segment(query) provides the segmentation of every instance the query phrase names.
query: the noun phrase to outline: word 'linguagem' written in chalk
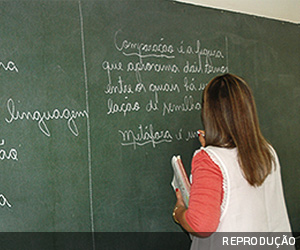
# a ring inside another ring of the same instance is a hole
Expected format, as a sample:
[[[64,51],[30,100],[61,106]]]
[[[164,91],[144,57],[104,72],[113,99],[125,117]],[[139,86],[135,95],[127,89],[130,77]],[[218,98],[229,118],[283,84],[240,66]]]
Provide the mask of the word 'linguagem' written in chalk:
[[[67,125],[69,129],[73,135],[78,136],[79,132],[75,121],[77,118],[84,117],[88,118],[88,114],[86,110],[81,111],[71,110],[67,108],[60,110],[56,108],[51,111],[46,111],[42,112],[38,110],[32,111],[34,112],[28,111],[19,111],[16,107],[15,101],[11,98],[7,101],[7,110],[10,116],[9,118],[5,118],[5,121],[10,124],[15,121],[22,120],[29,120],[36,121],[41,132],[50,138],[51,134],[45,121],[56,120],[67,120]]]

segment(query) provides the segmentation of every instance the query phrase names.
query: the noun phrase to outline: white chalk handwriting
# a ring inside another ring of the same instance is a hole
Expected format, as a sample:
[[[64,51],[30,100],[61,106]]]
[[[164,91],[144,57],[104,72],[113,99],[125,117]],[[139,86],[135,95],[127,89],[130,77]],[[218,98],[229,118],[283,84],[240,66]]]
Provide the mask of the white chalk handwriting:
[[[69,129],[73,135],[78,136],[79,132],[75,121],[77,118],[84,117],[88,118],[88,114],[86,110],[81,111],[73,110],[66,108],[63,110],[55,109],[51,111],[46,111],[42,112],[38,110],[32,111],[34,112],[28,111],[19,111],[16,107],[15,101],[11,97],[7,102],[7,110],[9,114],[10,118],[5,118],[5,121],[10,124],[15,121],[22,120],[29,120],[36,121],[41,132],[50,138],[51,134],[45,121],[56,120],[67,120],[67,125]]]
[[[18,68],[17,67],[13,61],[9,61],[9,62],[5,64],[6,63],[0,62],[0,69],[4,69],[6,71],[13,71],[18,72]]]
[[[197,131],[193,131],[189,130],[190,131],[184,131],[183,128],[181,128],[178,130],[178,134],[177,132],[174,137],[179,141],[185,140],[187,142],[191,140],[197,139],[198,141],[198,135]]]
[[[192,140],[198,140],[198,136],[197,131],[188,130],[182,129],[184,128],[179,128],[177,132],[172,132],[167,128],[156,130],[153,124],[145,125],[139,124],[137,129],[133,129],[119,130],[118,131],[121,136],[121,146],[132,146],[135,151],[138,147],[142,147],[147,145],[151,145],[155,149],[159,144],[168,143],[172,143],[176,141],[188,142]]]
[[[119,31],[115,32],[114,41],[115,48],[123,53],[123,55],[128,56],[137,56],[141,59],[139,60],[142,61],[142,58],[150,57],[161,58],[165,58],[170,59],[175,57],[176,56],[172,55],[174,52],[174,48],[172,44],[168,44],[164,42],[164,38],[161,38],[159,42],[155,43],[148,43],[132,41],[125,39],[120,38],[121,30],[117,30]]]
[[[170,132],[169,130],[156,130],[154,129],[152,124],[151,124],[144,126],[140,124],[137,130],[130,130],[132,129],[124,130],[118,130],[122,137],[122,140],[121,145],[124,146],[131,146],[135,149],[139,146],[143,146],[149,144],[151,144],[153,148],[155,148],[157,144],[166,143],[170,143],[173,141],[173,137]]]
[[[166,116],[164,115],[172,113],[177,112],[190,112],[195,110],[200,111],[202,107],[201,103],[198,101],[194,101],[194,100],[193,96],[189,95],[190,96],[184,96],[183,100],[184,101],[180,103],[164,102],[163,101],[163,105],[162,116]]]
[[[11,160],[18,161],[18,153],[16,149],[14,148],[10,148],[12,149],[7,150],[3,148],[1,148],[5,145],[5,141],[6,140],[2,139],[0,145],[0,159],[1,161],[6,160]]]
[[[203,91],[207,85],[209,83],[201,83],[201,82],[199,83],[195,82],[195,78],[193,78],[189,79],[188,77],[184,77],[184,87],[185,91]]]
[[[130,112],[138,112],[140,109],[141,108],[139,103],[140,102],[136,101],[131,102],[127,101],[128,97],[125,97],[125,101],[121,103],[117,103],[112,100],[114,99],[109,98],[107,104],[108,112],[107,110],[107,115],[113,114],[116,113],[123,113],[124,117],[125,116]]]
[[[7,199],[3,194],[0,194],[0,205],[1,207],[8,206],[10,209],[12,206]]]

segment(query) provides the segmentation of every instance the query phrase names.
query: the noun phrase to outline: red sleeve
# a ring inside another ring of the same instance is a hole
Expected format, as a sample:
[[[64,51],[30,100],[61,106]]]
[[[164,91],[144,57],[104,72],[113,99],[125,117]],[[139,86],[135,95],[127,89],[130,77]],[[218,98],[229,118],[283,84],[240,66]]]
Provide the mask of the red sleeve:
[[[222,185],[223,179],[221,171],[219,167],[215,164],[204,150],[200,150],[194,157],[192,161],[192,182],[188,209],[185,215],[186,220],[192,229],[196,232],[215,232],[219,224],[220,217],[221,213],[221,204],[223,196],[223,190]]]

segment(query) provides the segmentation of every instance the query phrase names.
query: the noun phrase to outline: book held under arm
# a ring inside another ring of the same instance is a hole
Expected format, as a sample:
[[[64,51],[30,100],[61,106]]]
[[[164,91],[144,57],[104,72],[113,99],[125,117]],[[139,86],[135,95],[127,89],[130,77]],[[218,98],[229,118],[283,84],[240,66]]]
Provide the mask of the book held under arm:
[[[186,208],[187,206],[188,208],[190,189],[190,183],[185,170],[184,166],[180,157],[181,156],[173,156],[171,160],[171,162],[174,172],[173,180],[172,180],[171,184],[175,192],[176,188],[178,188],[181,192]]]

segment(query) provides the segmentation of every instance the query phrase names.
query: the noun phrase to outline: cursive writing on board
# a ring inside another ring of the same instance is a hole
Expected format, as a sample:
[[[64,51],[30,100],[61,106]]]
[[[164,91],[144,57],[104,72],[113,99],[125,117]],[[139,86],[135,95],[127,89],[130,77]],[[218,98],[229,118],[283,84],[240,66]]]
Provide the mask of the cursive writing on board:
[[[228,72],[228,42],[226,37],[212,41],[201,42],[200,38],[188,42],[182,39],[173,41],[165,37],[157,37],[150,41],[145,38],[130,37],[127,33],[117,29],[113,36],[113,44],[116,51],[119,55],[112,60],[105,58],[102,62],[102,69],[106,75],[106,84],[103,91],[106,96],[107,110],[106,115],[113,116],[121,115],[125,117],[132,117],[136,113],[142,114],[146,115],[150,113],[164,117],[169,116],[172,120],[176,114],[194,112],[199,114],[202,108],[201,97],[201,93],[207,85],[207,77],[202,76]],[[153,121],[149,121],[148,125],[136,125],[135,129],[119,129],[118,132],[121,136],[121,146],[132,146],[134,150],[139,146],[151,145],[154,149],[158,144],[174,142],[173,138],[178,141],[180,140],[187,141],[197,138],[195,131],[188,131],[184,136],[182,128],[178,133],[172,135],[169,129],[163,129],[157,130],[156,125]],[[134,74],[135,80],[129,75]]]
[[[12,206],[7,199],[3,194],[0,194],[0,205],[1,207],[8,206],[10,208]]]
[[[3,138],[0,143],[0,159],[1,161],[6,160],[11,160],[18,161],[18,153],[16,149],[14,148],[10,148],[12,149],[7,150],[3,148],[1,148],[5,145],[5,141]]]
[[[153,117],[159,115],[165,119],[167,115],[171,120],[179,114],[194,112],[195,116],[200,116],[202,107],[201,93],[208,83],[208,75],[224,73],[229,72],[228,59],[228,41],[226,37],[219,37],[213,40],[203,37],[203,41],[198,37],[192,41],[187,41],[183,39],[173,40],[163,36],[156,37],[149,39],[145,37],[133,37],[120,29],[113,34],[112,43],[117,54],[113,58],[103,58],[101,69],[105,75],[103,91],[106,96],[106,115],[118,118],[120,114],[126,119],[131,119],[136,115]],[[179,130],[178,134],[171,134],[170,129],[157,129],[155,121],[151,120],[145,125],[141,125],[139,121],[133,128],[121,129],[117,130],[121,137],[121,146],[131,146],[134,150],[139,146],[151,145],[155,148],[159,144],[172,142],[176,140],[188,141],[197,138],[195,131],[189,131]]]
[[[115,32],[114,41],[115,48],[119,51],[120,51],[126,56],[138,56],[142,61],[142,58],[150,57],[163,58],[174,58],[173,54],[174,50],[174,48],[172,44],[168,44],[164,42],[164,38],[161,38],[159,42],[155,43],[136,42],[125,39],[120,39],[121,30],[117,30],[119,31]]]
[[[185,130],[184,128],[180,128],[177,132],[172,131],[172,132],[168,129],[155,129],[153,124],[145,125],[140,124],[134,129],[127,129],[118,131],[121,136],[121,146],[132,146],[134,150],[138,147],[142,147],[147,145],[151,145],[154,149],[159,144],[167,143],[171,143],[175,141],[185,141],[187,142],[191,140],[197,139],[198,137],[197,131]]]
[[[175,134],[175,138],[179,141],[183,140],[187,141],[194,140],[196,137],[198,140],[198,135],[197,131],[183,131],[183,130],[181,127],[178,132],[178,133]]]
[[[171,102],[167,103],[165,102],[163,103],[163,107],[162,116],[164,116],[167,114],[173,113],[176,112],[190,112],[196,110],[196,111],[200,111],[202,107],[201,103],[197,101],[194,101],[194,99],[191,95],[189,96],[184,96],[183,100],[180,104],[176,103],[176,104]]]
[[[180,93],[181,91],[179,85],[176,83],[167,83],[169,82],[161,83],[157,83],[151,82],[147,88],[144,84],[142,88],[141,87],[141,83],[134,86],[131,84],[126,84],[120,75],[118,78],[117,84],[114,85],[109,79],[108,83],[104,91],[105,94],[110,94],[108,95],[117,94],[131,94],[143,92],[147,92],[147,91],[155,93],[162,92],[175,92]],[[185,87],[188,88],[188,81],[189,80],[185,79]]]
[[[122,32],[119,30],[115,32],[114,41],[115,48],[122,53],[125,57],[136,56],[140,59],[137,63],[129,62],[127,65],[127,72],[134,71],[140,79],[140,71],[146,71],[163,72],[180,73],[180,67],[170,59],[174,59],[178,56],[191,55],[196,55],[198,60],[191,62],[188,59],[182,69],[184,73],[203,73],[207,74],[228,72],[228,65],[224,64],[218,65],[214,65],[214,60],[223,60],[225,56],[221,49],[203,47],[199,39],[197,39],[194,45],[186,44],[182,41],[176,46],[170,43],[165,43],[162,37],[158,43],[148,43],[136,41],[132,41],[128,39],[122,39],[121,36]],[[143,58],[162,58],[169,59],[173,62],[164,64],[155,62],[143,62]],[[117,69],[123,68],[122,64],[120,61]],[[227,38],[226,40],[226,53],[227,51]]]
[[[16,107],[15,101],[11,97],[7,102],[7,110],[10,117],[4,119],[9,124],[15,121],[22,120],[29,120],[36,121],[41,132],[48,137],[52,136],[48,128],[46,121],[53,120],[67,120],[67,125],[69,129],[73,135],[78,136],[79,132],[75,120],[81,117],[88,117],[88,114],[86,110],[81,111],[71,110],[67,108],[63,110],[56,109],[49,111],[42,112],[38,110],[32,111],[34,112],[28,111],[19,111]]]
[[[122,146],[131,146],[131,144],[135,150],[137,146],[143,146],[147,144],[150,144],[155,148],[157,144],[164,143],[168,143],[173,141],[173,138],[169,130],[154,130],[153,126],[152,124],[145,126],[144,126],[140,124],[137,131],[130,130],[119,130],[120,135],[121,133],[122,139]]]
[[[125,117],[128,112],[132,112],[134,111],[136,112],[140,110],[140,106],[139,102],[135,101],[131,103],[132,102],[128,102],[116,103],[110,98],[108,101],[107,105],[108,109],[107,113],[108,115],[116,113],[123,113],[123,114]],[[127,97],[124,98],[127,99]]]
[[[197,83],[195,82],[195,78],[193,78],[189,79],[188,77],[184,77],[184,85],[185,91],[203,91],[208,83]]]
[[[6,71],[13,71],[18,72],[18,68],[17,67],[13,61],[10,61],[6,64],[2,62],[0,62],[0,69],[4,69]]]

